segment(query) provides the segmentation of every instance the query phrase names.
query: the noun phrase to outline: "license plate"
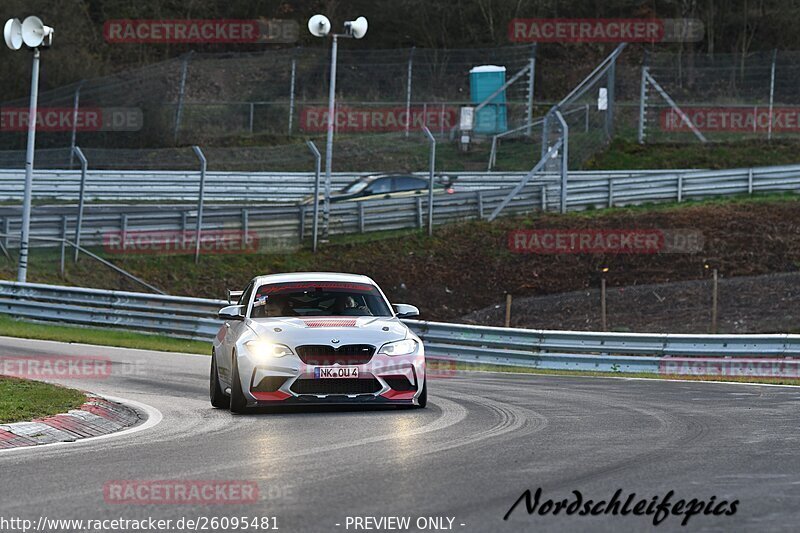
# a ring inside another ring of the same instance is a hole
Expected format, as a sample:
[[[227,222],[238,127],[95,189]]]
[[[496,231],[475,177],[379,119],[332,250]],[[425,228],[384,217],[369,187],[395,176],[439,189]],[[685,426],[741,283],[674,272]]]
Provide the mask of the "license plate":
[[[354,378],[358,378],[358,368],[353,366],[330,366],[328,367],[316,367],[314,370],[315,379],[325,379]]]

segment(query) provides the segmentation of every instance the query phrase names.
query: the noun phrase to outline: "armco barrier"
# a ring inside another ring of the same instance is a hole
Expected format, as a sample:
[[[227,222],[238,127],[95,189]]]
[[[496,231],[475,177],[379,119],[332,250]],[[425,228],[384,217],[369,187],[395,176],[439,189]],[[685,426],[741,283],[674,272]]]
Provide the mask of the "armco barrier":
[[[800,192],[800,165],[710,171],[662,171],[633,176],[628,173],[571,173],[567,189],[566,208],[571,211],[595,208],[632,205],[651,202],[699,200],[714,197],[738,194]],[[313,210],[311,206],[275,204],[256,206],[209,206],[205,211],[203,229],[208,230],[238,230],[254,232],[266,249],[294,244],[311,235]],[[330,235],[424,227],[428,208],[426,194],[408,197],[331,204]],[[91,206],[83,218],[81,243],[85,245],[101,245],[105,234],[130,231],[190,231],[196,227],[196,210],[192,207],[185,210],[117,206],[93,213]],[[434,224],[438,225],[457,221],[486,218],[508,194],[508,181],[520,178],[512,174],[475,173],[474,189],[462,186],[453,194],[437,194],[434,198]],[[561,182],[556,175],[544,174],[533,180],[515,196],[502,212],[506,215],[521,214],[536,211],[556,211],[560,209]],[[33,214],[31,229],[33,235],[54,238],[74,234],[76,219],[73,208],[68,207],[59,214]],[[19,232],[20,217],[15,214],[0,218],[0,233],[13,235]],[[142,187],[140,194],[145,194],[146,188]],[[14,243],[4,239],[6,245]]]
[[[631,372],[664,373],[671,363],[680,364],[684,361],[713,361],[713,365],[734,369],[746,369],[754,360],[777,361],[784,372],[800,378],[800,334],[726,335],[653,334],[580,332],[518,329],[407,320],[407,324],[424,340],[427,356],[456,361],[567,370],[586,370],[602,372]],[[0,281],[0,313],[34,320],[126,329],[210,341],[222,325],[215,312],[228,302],[221,300],[156,295],[132,292]]]

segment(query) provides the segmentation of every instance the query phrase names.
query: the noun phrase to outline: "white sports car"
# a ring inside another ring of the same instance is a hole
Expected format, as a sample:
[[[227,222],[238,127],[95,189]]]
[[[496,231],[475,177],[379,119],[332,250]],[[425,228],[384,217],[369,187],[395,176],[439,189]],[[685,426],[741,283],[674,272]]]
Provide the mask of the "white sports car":
[[[210,398],[213,406],[241,413],[249,407],[304,403],[380,403],[425,407],[427,402],[424,348],[421,341],[400,319],[419,315],[418,308],[405,304],[391,305],[375,282],[366,276],[334,273],[296,273],[261,276],[253,279],[243,292],[233,292],[228,296],[239,296],[238,302],[220,310],[218,316],[225,321],[213,343],[210,379]]]

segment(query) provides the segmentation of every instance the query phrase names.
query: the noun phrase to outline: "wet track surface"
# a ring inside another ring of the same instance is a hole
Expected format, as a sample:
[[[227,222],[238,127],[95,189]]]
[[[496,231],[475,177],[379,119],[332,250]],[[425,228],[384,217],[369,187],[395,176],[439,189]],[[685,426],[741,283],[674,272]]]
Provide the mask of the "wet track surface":
[[[73,387],[141,402],[160,410],[164,419],[154,427],[136,433],[94,442],[0,453],[0,516],[31,518],[173,518],[207,516],[276,516],[281,531],[346,531],[347,516],[403,516],[454,518],[453,531],[586,530],[646,530],[652,528],[652,516],[529,516],[521,504],[505,522],[502,518],[525,490],[542,488],[544,498],[564,499],[577,489],[588,499],[609,499],[617,489],[648,499],[674,490],[676,499],[740,500],[734,517],[694,516],[683,529],[679,517],[668,517],[657,530],[795,530],[800,520],[800,432],[798,428],[800,389],[724,384],[479,373],[460,373],[430,380],[427,410],[308,409],[237,416],[210,407],[207,398],[209,357],[1,338],[0,356],[104,356],[114,361],[112,375],[103,379],[54,379]],[[259,502],[245,505],[135,505],[106,503],[102,486],[111,480],[252,480],[259,485]]]

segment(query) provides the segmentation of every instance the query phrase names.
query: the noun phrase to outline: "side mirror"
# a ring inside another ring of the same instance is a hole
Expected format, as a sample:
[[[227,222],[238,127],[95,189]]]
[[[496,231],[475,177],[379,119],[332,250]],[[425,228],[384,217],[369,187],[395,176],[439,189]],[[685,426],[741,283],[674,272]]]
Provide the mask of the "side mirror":
[[[419,316],[420,313],[418,308],[412,305],[406,304],[392,304],[396,315],[399,318],[409,318]]]
[[[218,313],[218,318],[224,320],[243,320],[244,318],[245,306],[235,305],[232,305],[221,308]]]

